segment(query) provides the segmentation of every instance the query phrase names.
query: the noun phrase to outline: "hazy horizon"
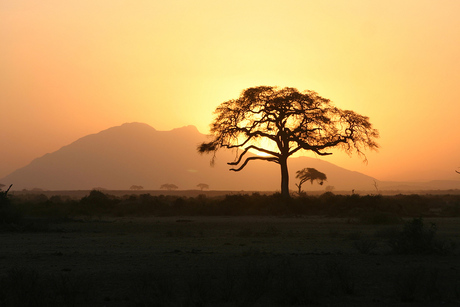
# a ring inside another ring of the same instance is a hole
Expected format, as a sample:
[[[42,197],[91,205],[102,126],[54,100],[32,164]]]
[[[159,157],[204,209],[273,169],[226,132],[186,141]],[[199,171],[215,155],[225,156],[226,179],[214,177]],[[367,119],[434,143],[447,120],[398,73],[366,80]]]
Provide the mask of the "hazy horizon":
[[[0,124],[0,179],[35,159],[55,151],[82,137],[128,122],[143,122],[162,132],[193,124],[201,133],[208,133],[214,110],[221,102],[236,98],[245,88],[261,85],[296,87],[300,90],[314,90],[342,109],[350,109],[369,117],[372,124],[380,131],[380,152],[366,152],[368,164],[362,163],[362,158],[337,152],[323,160],[386,181],[460,180],[460,144],[458,140],[460,105],[460,93],[456,87],[460,78],[460,25],[458,1],[397,1],[371,2],[362,0],[325,2],[292,0],[280,2],[250,1],[217,2],[208,0],[163,2],[151,1],[124,2],[102,1],[42,1],[20,0],[0,2],[0,71],[0,106],[3,114]]]
[[[192,125],[168,131],[159,131],[146,124],[138,123],[128,123],[120,126],[113,127],[77,140],[55,152],[36,159],[29,165],[0,180],[13,183],[15,190],[39,188],[47,190],[87,190],[97,187],[112,190],[125,190],[134,185],[140,185],[148,190],[157,189],[166,184],[174,184],[181,190],[195,189],[199,183],[207,183],[210,190],[257,191],[279,191],[279,169],[277,165],[260,161],[252,163],[242,172],[230,172],[227,162],[233,160],[236,152],[229,150],[223,150],[217,154],[214,166],[210,166],[210,156],[198,154],[195,145],[206,140],[206,135],[202,134]],[[301,157],[290,159],[291,179],[294,188],[295,171],[307,167],[315,167],[328,174],[327,184],[322,187],[323,191],[329,184],[338,190],[373,189],[373,178],[351,171],[346,170],[325,161],[313,158]],[[315,185],[306,185],[304,190],[316,189]]]
[[[208,190],[219,191],[278,191],[280,182],[279,166],[265,161],[256,161],[249,163],[248,167],[239,172],[230,172],[228,162],[235,158],[235,152],[231,150],[222,150],[217,153],[214,165],[210,165],[211,155],[200,155],[196,150],[196,145],[208,138],[194,126],[190,125],[167,131],[160,131],[144,123],[133,122],[109,128],[76,140],[54,152],[37,158],[28,165],[15,171],[4,178],[0,177],[1,183],[14,184],[14,190],[38,190],[53,191],[101,189],[108,190],[128,190],[130,186],[139,185],[145,190],[158,190],[167,182],[178,186],[178,190],[196,190],[198,183],[210,184]],[[290,190],[297,189],[296,171],[306,167],[314,168],[326,174],[327,179],[324,185],[314,184],[303,184],[302,189],[306,191],[325,191],[332,190],[337,192],[368,191],[394,192],[399,191],[410,192],[460,189],[460,180],[420,181],[386,181],[330,163],[325,158],[300,156],[289,158]]]

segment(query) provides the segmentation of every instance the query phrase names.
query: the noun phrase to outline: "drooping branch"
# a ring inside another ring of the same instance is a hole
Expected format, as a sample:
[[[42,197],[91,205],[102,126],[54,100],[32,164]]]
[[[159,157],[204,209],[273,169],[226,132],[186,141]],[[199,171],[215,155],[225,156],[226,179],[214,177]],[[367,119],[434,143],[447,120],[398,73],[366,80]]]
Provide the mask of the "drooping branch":
[[[299,143],[299,148],[297,149],[296,147],[296,151],[301,149],[306,150],[310,150],[321,156],[331,155],[333,153],[327,152],[323,152],[319,151],[324,149],[334,147],[338,145],[340,143],[346,143],[346,138],[342,138],[337,140],[329,142],[324,143],[320,145],[310,145],[302,140],[298,138],[296,141],[298,145]]]
[[[223,147],[225,147],[229,149],[237,148],[245,146],[245,145],[252,139],[248,138],[243,142],[241,143],[237,143],[231,144],[230,142],[220,145]]]
[[[240,167],[235,169],[236,168],[232,168],[229,170],[237,172],[241,170],[247,165],[249,161],[256,160],[262,160],[272,162],[279,163],[279,162],[278,158],[270,157],[248,157]],[[230,164],[229,162],[228,164]]]
[[[368,161],[363,152],[363,148],[378,149],[378,145],[374,140],[379,137],[377,130],[373,129],[367,117],[359,115],[352,111],[343,111],[335,108],[330,110],[332,118],[336,117],[335,123],[330,120],[322,120],[329,125],[316,129],[317,134],[313,136],[310,132],[315,129],[304,129],[303,131],[291,136],[291,141],[296,142],[303,150],[310,150],[321,156],[330,155],[330,152],[323,152],[328,148],[339,148],[350,154],[354,151],[359,155],[364,157],[364,162]]]
[[[209,142],[200,144],[197,149],[201,153],[214,152],[222,147],[230,149],[244,147],[253,140],[259,138],[267,138],[271,140],[276,141],[275,136],[260,130],[251,131],[254,127],[249,128],[243,127],[233,127],[232,129],[228,129],[219,133],[214,140]],[[241,135],[245,135],[244,141],[240,142],[236,142]],[[267,152],[265,153],[272,154],[271,152]],[[258,149],[260,151],[264,151],[259,149]]]
[[[238,165],[241,161],[242,159],[250,149],[254,149],[264,153],[269,154],[275,157],[279,158],[280,156],[281,155],[277,153],[269,150],[258,147],[254,145],[249,145],[251,146],[246,147],[244,151],[240,154],[238,159],[236,161],[227,163],[229,165]]]

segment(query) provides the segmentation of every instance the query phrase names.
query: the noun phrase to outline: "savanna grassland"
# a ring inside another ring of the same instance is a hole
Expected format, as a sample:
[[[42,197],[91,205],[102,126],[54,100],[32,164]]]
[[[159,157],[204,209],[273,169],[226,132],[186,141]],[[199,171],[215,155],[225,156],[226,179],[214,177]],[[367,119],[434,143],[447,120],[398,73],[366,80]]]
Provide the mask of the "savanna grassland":
[[[277,195],[234,195],[214,197],[191,197],[132,195],[118,197],[96,191],[80,199],[58,196],[31,195],[11,196],[2,206],[3,221],[0,225],[0,305],[5,306],[302,306],[309,305],[332,306],[409,306],[458,305],[460,301],[460,264],[457,246],[460,242],[460,197],[447,195],[345,196],[331,194],[297,197],[287,203]]]

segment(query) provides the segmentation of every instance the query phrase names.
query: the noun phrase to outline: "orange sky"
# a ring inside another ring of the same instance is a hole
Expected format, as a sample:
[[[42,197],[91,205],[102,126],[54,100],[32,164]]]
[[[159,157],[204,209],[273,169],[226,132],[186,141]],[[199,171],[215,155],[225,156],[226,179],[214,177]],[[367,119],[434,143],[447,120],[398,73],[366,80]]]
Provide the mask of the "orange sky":
[[[292,86],[302,90],[310,89],[331,100],[340,108],[353,110],[369,117],[381,134],[379,153],[368,153],[369,165],[363,164],[359,157],[338,153],[324,159],[346,168],[362,172],[381,180],[409,180],[460,179],[454,171],[460,167],[460,0],[330,1],[287,0],[279,1],[228,1],[202,0],[188,1],[40,0],[0,0],[0,178],[25,165],[35,158],[56,150],[85,135],[127,122],[144,122],[159,130],[167,130],[191,124],[207,134],[213,111],[221,102],[237,97],[244,88],[260,85]]]

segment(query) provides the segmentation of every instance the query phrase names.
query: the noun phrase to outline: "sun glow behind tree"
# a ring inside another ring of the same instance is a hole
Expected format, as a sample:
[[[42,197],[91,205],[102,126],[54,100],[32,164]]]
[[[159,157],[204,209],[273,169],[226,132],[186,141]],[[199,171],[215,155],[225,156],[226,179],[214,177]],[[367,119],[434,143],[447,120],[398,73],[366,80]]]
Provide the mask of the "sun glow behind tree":
[[[212,0],[138,1],[83,0],[49,1],[0,1],[0,35],[0,103],[6,116],[0,123],[1,137],[0,155],[6,163],[0,163],[0,178],[40,156],[58,149],[83,136],[127,122],[144,122],[162,131],[193,124],[203,133],[207,133],[216,103],[239,95],[240,90],[258,84],[275,84],[300,88],[311,87],[326,97],[340,103],[340,107],[368,115],[380,130],[382,150],[379,154],[369,153],[372,162],[367,166],[344,155],[332,155],[328,160],[335,164],[385,180],[420,180],[445,179],[458,180],[458,174],[452,171],[457,167],[460,142],[456,142],[455,134],[459,127],[460,95],[457,84],[460,77],[460,17],[460,1],[451,0],[441,1],[371,1],[365,0],[343,1],[216,1]],[[438,146],[426,146],[427,139],[435,139]],[[430,120],[430,129],[421,130]]]
[[[235,161],[227,163],[232,166],[231,171],[241,171],[250,161],[261,160],[279,164],[281,169],[281,192],[285,197],[289,197],[289,180],[287,158],[300,151],[310,151],[321,156],[333,154],[328,150],[335,148],[342,150],[349,154],[355,153],[366,158],[362,150],[367,149],[375,150],[379,147],[375,140],[379,137],[378,131],[373,128],[368,118],[349,110],[342,110],[334,106],[329,100],[322,97],[313,91],[300,92],[294,88],[281,88],[266,86],[260,86],[246,89],[242,92],[239,98],[227,101],[218,106],[215,111],[215,118],[211,125],[212,140],[198,145],[198,152],[203,153],[214,153],[213,160],[217,151],[222,148],[234,149],[245,148],[242,152],[237,154]],[[276,145],[277,150],[256,145],[261,140],[266,140]],[[246,156],[251,149],[267,155]]]

